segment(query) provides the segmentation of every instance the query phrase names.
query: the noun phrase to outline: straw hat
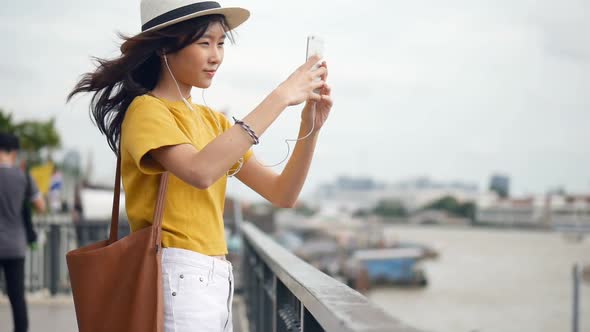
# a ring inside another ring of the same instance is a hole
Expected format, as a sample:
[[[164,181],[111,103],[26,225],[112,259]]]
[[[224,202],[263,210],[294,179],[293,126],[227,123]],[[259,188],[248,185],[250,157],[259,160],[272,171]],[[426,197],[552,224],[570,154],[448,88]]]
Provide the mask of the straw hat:
[[[234,29],[247,20],[250,15],[249,11],[243,8],[235,7],[222,7],[218,2],[212,1],[172,0],[141,0],[141,4],[140,8],[141,14],[142,32],[153,31],[187,20],[197,17],[215,14],[221,14],[225,16],[228,25],[230,29]]]

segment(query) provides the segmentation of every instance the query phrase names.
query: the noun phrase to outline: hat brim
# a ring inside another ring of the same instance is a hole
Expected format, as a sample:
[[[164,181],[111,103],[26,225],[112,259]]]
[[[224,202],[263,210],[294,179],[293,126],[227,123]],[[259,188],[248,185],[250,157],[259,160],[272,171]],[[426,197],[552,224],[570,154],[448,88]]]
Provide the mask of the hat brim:
[[[210,15],[219,14],[224,15],[229,29],[232,30],[234,29],[243,23],[248,19],[250,15],[249,11],[243,8],[237,7],[226,7],[222,8],[217,8],[205,10],[200,11],[176,18],[152,27],[141,32],[144,33],[159,30],[168,26],[191,19],[198,17]]]

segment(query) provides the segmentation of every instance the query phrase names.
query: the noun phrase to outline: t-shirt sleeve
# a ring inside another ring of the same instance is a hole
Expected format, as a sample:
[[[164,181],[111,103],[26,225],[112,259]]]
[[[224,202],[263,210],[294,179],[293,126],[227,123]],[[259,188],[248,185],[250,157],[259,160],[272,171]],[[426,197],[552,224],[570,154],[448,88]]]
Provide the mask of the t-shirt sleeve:
[[[232,126],[230,122],[225,115],[224,115],[220,113],[215,114],[217,115],[223,128],[224,132],[230,128]],[[243,156],[243,164],[245,165],[249,159],[253,156],[253,151],[250,147]],[[231,170],[236,170],[239,166],[239,162],[232,166]]]
[[[142,96],[137,98],[132,102],[127,111],[122,126],[121,139],[122,149],[128,152],[134,162],[140,171],[146,174],[157,174],[165,171],[161,165],[151,158],[148,152],[154,149],[166,146],[171,146],[180,144],[191,143],[189,138],[180,130],[173,116],[164,104],[159,101]]]

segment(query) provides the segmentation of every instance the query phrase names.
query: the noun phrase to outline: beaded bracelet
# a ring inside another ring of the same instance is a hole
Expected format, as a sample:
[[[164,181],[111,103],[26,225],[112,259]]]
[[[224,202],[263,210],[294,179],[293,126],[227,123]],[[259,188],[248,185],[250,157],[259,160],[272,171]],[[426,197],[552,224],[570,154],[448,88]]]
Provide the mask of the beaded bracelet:
[[[235,123],[236,124],[240,125],[248,134],[252,139],[254,145],[260,144],[259,143],[259,138],[251,128],[251,127],[242,121],[237,119],[234,117],[232,117]]]

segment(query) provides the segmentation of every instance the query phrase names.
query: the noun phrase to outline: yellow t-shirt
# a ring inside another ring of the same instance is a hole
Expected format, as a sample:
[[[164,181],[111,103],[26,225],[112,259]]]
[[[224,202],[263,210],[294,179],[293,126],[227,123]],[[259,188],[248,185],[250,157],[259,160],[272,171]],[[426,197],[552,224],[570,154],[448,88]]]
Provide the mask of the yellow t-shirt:
[[[121,145],[122,178],[126,196],[126,209],[132,232],[151,225],[154,212],[161,173],[166,170],[148,155],[148,151],[161,147],[186,143],[191,144],[200,150],[215,137],[211,135],[217,131],[217,126],[211,112],[203,106],[193,104],[194,113],[182,101],[174,102],[147,95],[143,95],[135,98],[129,106],[122,124]],[[162,229],[162,247],[181,248],[198,252],[207,255],[222,255],[227,253],[224,229],[223,216],[227,178],[225,175],[204,191],[184,182],[170,173],[164,209]],[[231,125],[225,116],[218,112],[212,111],[223,131],[229,129]],[[250,149],[244,156],[244,165],[253,154]],[[204,128],[204,123],[210,130]]]

